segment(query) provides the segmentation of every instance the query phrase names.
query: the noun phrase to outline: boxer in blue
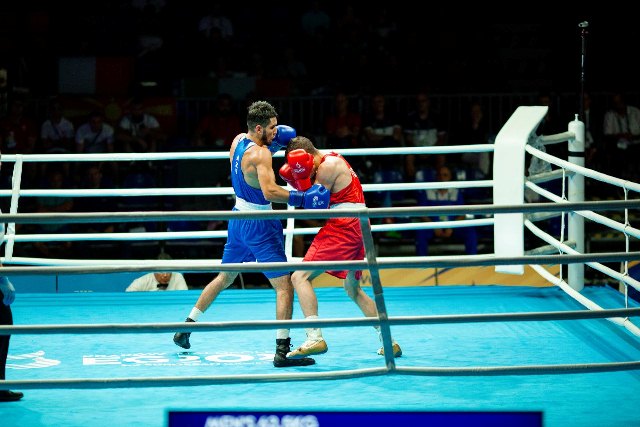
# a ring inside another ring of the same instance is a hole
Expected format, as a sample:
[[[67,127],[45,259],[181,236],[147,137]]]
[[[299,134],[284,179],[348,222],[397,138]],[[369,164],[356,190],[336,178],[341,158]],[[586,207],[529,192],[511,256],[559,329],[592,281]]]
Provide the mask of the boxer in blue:
[[[297,135],[292,127],[277,124],[277,113],[274,107],[264,101],[257,101],[249,105],[247,119],[248,131],[235,137],[230,149],[231,182],[236,198],[234,211],[272,210],[272,203],[287,203],[292,206],[308,209],[326,209],[329,205],[330,192],[319,183],[304,191],[289,191],[277,184],[272,164],[272,155]],[[287,258],[284,249],[282,222],[278,219],[268,220],[235,219],[229,221],[227,241],[223,250],[222,263],[260,262],[286,262]],[[292,318],[294,293],[289,271],[269,271],[263,272],[276,292],[276,320],[288,320]],[[239,272],[220,272],[203,290],[186,321],[195,322],[207,309],[219,294],[233,283]],[[288,329],[277,329],[276,350],[273,363],[275,367],[305,366],[315,364],[314,359],[308,357],[297,359],[286,358],[291,346]],[[190,332],[179,332],[174,335],[175,344],[186,349],[190,348]]]

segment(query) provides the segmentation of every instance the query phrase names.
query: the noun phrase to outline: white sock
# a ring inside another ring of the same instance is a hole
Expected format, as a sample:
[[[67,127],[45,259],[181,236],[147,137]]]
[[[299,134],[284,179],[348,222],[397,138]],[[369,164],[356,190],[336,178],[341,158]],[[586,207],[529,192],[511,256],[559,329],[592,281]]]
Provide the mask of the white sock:
[[[322,339],[322,330],[319,328],[305,328],[307,337],[310,340],[314,340],[314,341]],[[313,320],[318,319],[318,315],[310,315],[312,316],[307,316],[306,319]]]
[[[193,320],[196,321],[197,321],[201,314],[202,316],[203,312],[198,309],[199,308],[193,307],[188,317]]]
[[[375,330],[376,329],[378,336],[380,342],[382,342],[382,335],[381,330],[379,326],[374,326]],[[392,336],[392,343],[396,343],[396,341],[395,341]]]
[[[279,339],[285,339],[289,338],[289,334],[290,330],[288,329],[278,329],[276,338]]]

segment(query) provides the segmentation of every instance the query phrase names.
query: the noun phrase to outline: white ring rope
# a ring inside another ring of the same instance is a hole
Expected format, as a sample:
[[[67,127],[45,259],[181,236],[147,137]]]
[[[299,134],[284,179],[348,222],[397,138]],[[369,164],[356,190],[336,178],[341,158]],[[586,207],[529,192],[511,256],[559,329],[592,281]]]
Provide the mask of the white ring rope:
[[[537,265],[532,265],[531,267],[542,276],[567,293],[577,301],[590,310],[604,312],[609,312],[607,310],[585,297],[560,278],[556,277],[541,266]],[[636,336],[640,338],[640,328],[634,324],[630,322],[628,318],[618,317],[607,317],[607,320],[624,327]],[[629,316],[623,315],[623,316],[627,317]]]
[[[215,230],[211,231],[195,231],[179,232],[175,231],[161,232],[132,232],[110,233],[70,233],[48,234],[26,234],[14,236],[7,236],[6,240],[12,239],[16,242],[61,241],[133,241],[156,240],[173,240],[219,238],[227,237],[227,230]],[[389,224],[372,224],[372,231],[380,232],[402,230],[467,227],[493,225],[493,218],[479,219],[431,222],[420,222]],[[283,231],[285,235],[313,235],[319,231],[321,227],[310,227],[308,228],[299,228]]]
[[[563,185],[562,196],[557,195],[528,180],[524,183],[527,188],[548,199],[560,204],[567,203],[564,186],[565,170],[590,176],[603,182],[623,187],[625,192],[625,199],[629,189],[638,189],[640,186],[630,182],[595,172],[583,167],[564,161],[530,146],[524,148],[531,154],[561,167],[561,175]],[[572,211],[577,214],[596,223],[603,225],[623,233],[625,237],[626,251],[629,252],[629,236],[640,238],[640,230],[630,226],[628,209],[625,209],[625,222],[621,223],[590,211]],[[603,310],[600,306],[582,295],[560,277],[556,277],[540,266],[532,266],[540,275],[560,288],[577,301],[591,310]],[[624,263],[624,272],[620,273],[598,262],[593,262],[586,265],[607,275],[625,285],[625,305],[628,305],[627,290],[626,286],[631,286],[640,292],[640,282],[628,276],[628,262]],[[580,253],[562,242],[564,238],[562,233],[559,241],[549,234],[543,231],[530,220],[524,220],[525,227],[535,235],[556,248],[563,254],[575,254]],[[640,336],[640,328],[627,319],[619,318],[611,318],[607,320],[624,327],[636,336]],[[547,181],[539,176],[544,174],[540,174],[534,177],[540,182]],[[564,221],[561,228],[564,232]]]
[[[614,185],[622,188],[640,192],[640,184],[614,177],[608,175],[585,167],[579,166],[551,155],[529,145],[528,144],[525,148],[527,152],[548,162],[556,165],[562,168],[605,183]]]
[[[590,211],[579,211],[573,210],[572,212],[582,216],[595,222],[613,229],[640,239],[640,229],[632,227],[628,224],[628,218],[625,223],[621,223]],[[567,200],[548,191],[537,185],[527,181],[526,186],[530,189],[550,200],[560,203],[568,203]]]
[[[53,223],[83,223],[120,221],[124,222],[173,221],[177,220],[200,221],[214,219],[226,220],[233,219],[274,219],[293,218],[298,219],[352,217],[385,218],[391,216],[411,218],[425,216],[442,216],[474,214],[554,212],[564,212],[589,209],[610,210],[631,208],[640,209],[640,199],[585,202],[568,202],[561,205],[557,203],[535,203],[504,205],[481,204],[471,205],[433,206],[381,208],[341,209],[338,211],[329,209],[293,210],[276,209],[269,211],[152,211],[76,213],[44,213],[0,214],[0,221],[24,224]]]
[[[559,241],[552,236],[542,230],[530,221],[526,220],[525,225],[532,233],[543,240],[566,254],[572,254],[576,255],[580,253],[569,246]],[[587,265],[613,278],[630,285],[640,291],[640,282],[630,277],[630,276],[619,273],[612,269],[598,262],[586,262]]]
[[[19,195],[25,197],[90,197],[105,196],[109,197],[138,196],[182,196],[205,195],[234,195],[232,187],[182,187],[180,188],[124,188],[102,189],[23,189],[19,190]],[[382,184],[362,184],[364,192],[382,191],[423,190],[445,188],[456,188],[460,189],[471,188],[489,188],[493,186],[493,180],[480,180],[474,181],[426,182]],[[14,194],[16,190],[0,190],[0,197]]]
[[[12,276],[28,275],[73,274],[164,271],[207,272],[227,271],[232,272],[257,272],[291,270],[355,270],[370,269],[371,265],[366,260],[358,261],[339,261],[323,262],[317,261],[301,262],[235,263],[220,264],[220,260],[164,260],[160,262],[152,260],[100,260],[87,264],[87,260],[52,259],[52,263],[59,262],[59,266],[12,267],[7,265],[2,268],[3,275]],[[406,268],[445,268],[508,265],[553,264],[577,264],[602,262],[620,262],[640,259],[640,252],[610,253],[585,254],[581,253],[564,255],[531,255],[507,257],[499,257],[492,255],[477,255],[378,257],[377,266],[383,269]]]
[[[84,162],[111,161],[122,162],[156,160],[203,160],[220,159],[229,160],[229,151],[209,151],[207,152],[175,152],[153,153],[98,153],[76,154],[34,154],[22,155],[2,154],[2,162],[65,162],[69,161]],[[336,149],[332,151],[349,156],[371,155],[376,156],[380,155],[423,154],[471,153],[494,152],[494,144],[470,144],[468,145],[417,147],[392,147],[348,149]],[[284,150],[273,154],[275,158],[284,157]]]

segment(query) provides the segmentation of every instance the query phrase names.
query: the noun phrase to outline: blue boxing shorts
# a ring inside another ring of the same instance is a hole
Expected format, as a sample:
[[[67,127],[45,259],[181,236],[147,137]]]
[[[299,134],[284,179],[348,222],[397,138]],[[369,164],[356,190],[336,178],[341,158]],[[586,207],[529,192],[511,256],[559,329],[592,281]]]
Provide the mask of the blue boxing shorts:
[[[265,262],[288,262],[284,249],[284,240],[282,224],[280,220],[243,220],[230,220],[228,224],[228,238],[223,250],[222,263]],[[262,273],[268,278],[274,278],[289,274],[289,271],[268,271]]]

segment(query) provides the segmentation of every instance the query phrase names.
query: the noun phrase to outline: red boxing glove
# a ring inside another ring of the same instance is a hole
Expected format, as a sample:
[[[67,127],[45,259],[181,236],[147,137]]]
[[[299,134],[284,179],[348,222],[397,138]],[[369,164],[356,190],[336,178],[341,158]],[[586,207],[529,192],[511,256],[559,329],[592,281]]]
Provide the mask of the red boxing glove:
[[[310,188],[312,184],[310,178],[310,176],[313,170],[314,162],[313,155],[309,154],[303,149],[297,149],[288,153],[288,157],[287,162],[292,170],[292,175],[296,183],[295,187],[302,191],[305,191]]]
[[[298,188],[297,183],[293,176],[293,171],[290,166],[286,163],[284,164],[283,164],[279,171],[279,174],[281,178],[285,181],[291,186],[297,190],[301,190]]]

